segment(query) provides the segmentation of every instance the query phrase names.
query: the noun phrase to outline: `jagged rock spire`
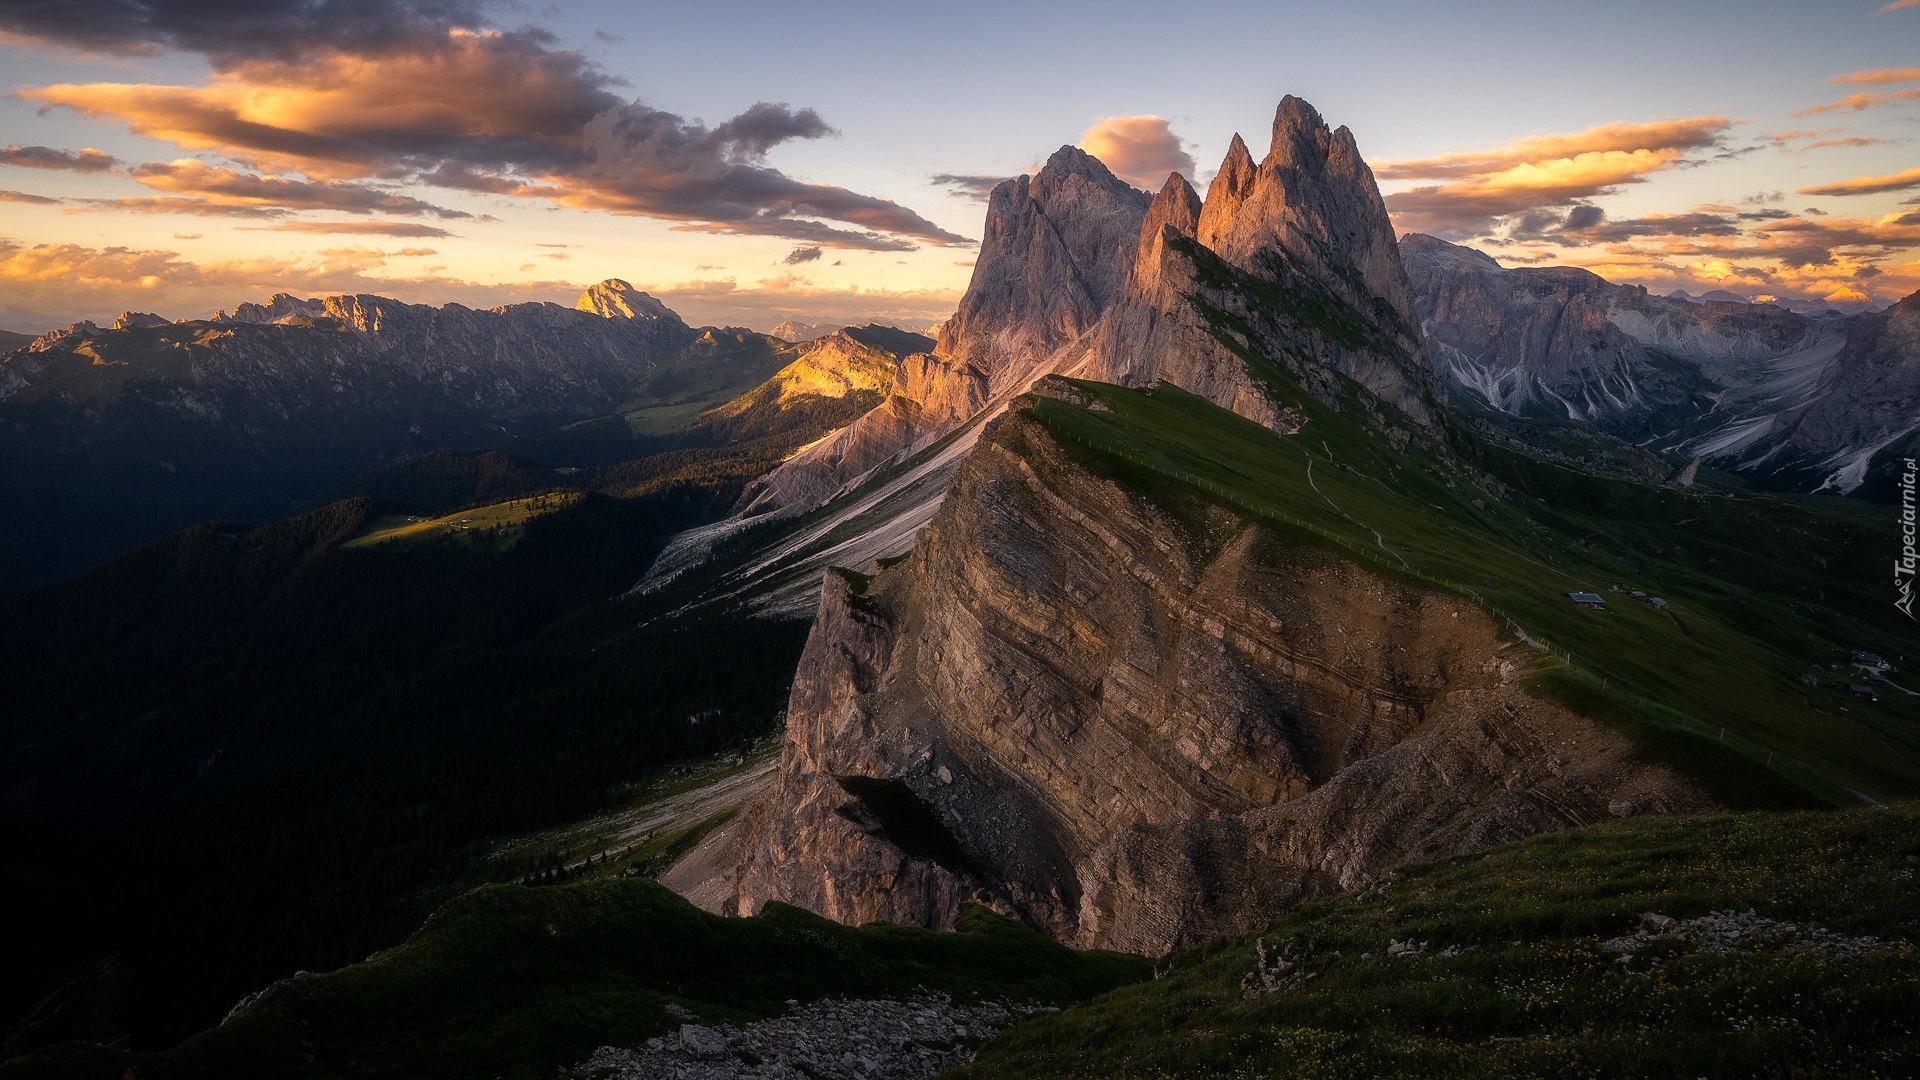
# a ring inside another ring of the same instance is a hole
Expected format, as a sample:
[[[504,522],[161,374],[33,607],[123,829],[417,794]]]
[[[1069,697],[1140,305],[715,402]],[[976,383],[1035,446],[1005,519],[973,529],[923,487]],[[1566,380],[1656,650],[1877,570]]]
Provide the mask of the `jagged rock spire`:
[[[1202,204],[1197,194],[1180,173],[1172,172],[1148,208],[1140,233],[1138,254],[1134,262],[1131,290],[1136,293],[1156,288],[1160,282],[1161,258],[1168,236],[1194,237]]]
[[[940,335],[937,352],[991,372],[1036,354],[1044,355],[1087,330],[1123,291],[1131,270],[1148,197],[1117,178],[1101,161],[1074,146],[1061,146],[1038,173],[1002,182],[990,195],[981,250],[968,291]]]
[[[1268,156],[1256,167],[1251,164],[1244,143],[1236,136],[1203,207],[1197,239],[1231,264],[1257,273],[1266,269],[1258,264],[1277,251],[1319,278],[1363,312],[1373,307],[1366,293],[1386,303],[1408,328],[1417,324],[1412,292],[1400,263],[1394,232],[1375,180],[1347,127],[1330,130],[1313,106],[1289,94],[1277,107]]]

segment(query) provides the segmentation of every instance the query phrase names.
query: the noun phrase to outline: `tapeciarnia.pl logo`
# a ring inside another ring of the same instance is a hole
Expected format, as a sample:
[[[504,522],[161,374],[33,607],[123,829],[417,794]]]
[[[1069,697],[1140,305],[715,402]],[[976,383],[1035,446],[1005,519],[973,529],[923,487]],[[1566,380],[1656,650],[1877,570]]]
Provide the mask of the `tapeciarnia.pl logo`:
[[[1901,495],[1900,519],[1902,536],[1901,554],[1894,563],[1894,580],[1898,596],[1894,605],[1910,618],[1916,618],[1913,608],[1914,598],[1913,588],[1916,572],[1916,563],[1920,556],[1916,551],[1916,475],[1920,470],[1916,465],[1916,459],[1904,459],[1904,470],[1900,477]]]

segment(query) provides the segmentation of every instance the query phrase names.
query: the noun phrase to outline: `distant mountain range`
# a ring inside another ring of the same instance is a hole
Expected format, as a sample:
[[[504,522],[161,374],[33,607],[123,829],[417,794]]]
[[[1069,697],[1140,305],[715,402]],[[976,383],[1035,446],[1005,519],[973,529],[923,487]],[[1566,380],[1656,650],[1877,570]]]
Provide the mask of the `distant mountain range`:
[[[585,291],[574,308],[536,302],[485,310],[417,305],[366,295],[303,299],[282,295],[204,320],[174,322],[131,311],[105,328],[88,321],[42,335],[0,357],[0,499],[24,510],[0,522],[0,592],[61,578],[163,533],[211,520],[261,521],[294,512],[354,475],[436,449],[496,449],[547,465],[598,466],[689,443],[705,444],[767,433],[739,407],[720,426],[691,432],[700,411],[724,403],[807,354],[818,358],[797,393],[857,404],[848,420],[891,384],[893,354],[828,333],[799,344],[737,328],[692,328],[656,299],[613,279]],[[889,328],[873,328],[885,345],[911,351],[931,341]],[[852,358],[850,350],[865,357],[838,382],[821,374]],[[768,421],[785,406],[777,399],[754,415]]]
[[[1769,488],[1889,496],[1898,459],[1920,453],[1920,292],[1881,312],[1811,317],[1768,305],[1713,298],[1662,297],[1570,267],[1506,269],[1481,252],[1415,233],[1401,240],[1401,253],[1414,288],[1436,374],[1456,399],[1516,416],[1581,423],[1682,458],[1697,456]]]

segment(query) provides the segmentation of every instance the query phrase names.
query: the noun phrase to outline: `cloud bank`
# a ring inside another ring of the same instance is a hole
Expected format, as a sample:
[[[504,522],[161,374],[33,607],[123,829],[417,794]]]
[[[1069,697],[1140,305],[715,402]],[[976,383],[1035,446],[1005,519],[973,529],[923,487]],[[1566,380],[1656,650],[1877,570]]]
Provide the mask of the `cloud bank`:
[[[830,137],[835,131],[815,110],[762,101],[712,127],[616,94],[617,79],[539,28],[502,29],[489,24],[480,6],[455,0],[275,0],[239,5],[211,0],[66,0],[0,8],[0,36],[131,56],[176,50],[205,56],[212,73],[201,85],[177,86],[103,82],[26,87],[17,95],[42,106],[125,125],[136,134],[228,158],[252,174],[252,194],[239,194],[239,170],[193,195],[212,205],[371,212],[388,199],[386,212],[451,215],[430,201],[392,190],[419,185],[537,200],[571,208],[659,218],[702,231],[786,237],[809,244],[878,250],[971,243],[900,204],[833,185],[798,181],[767,163],[768,153],[786,142]],[[177,163],[139,165],[130,174],[153,187],[188,167]],[[196,213],[175,202],[128,203],[120,209]]]

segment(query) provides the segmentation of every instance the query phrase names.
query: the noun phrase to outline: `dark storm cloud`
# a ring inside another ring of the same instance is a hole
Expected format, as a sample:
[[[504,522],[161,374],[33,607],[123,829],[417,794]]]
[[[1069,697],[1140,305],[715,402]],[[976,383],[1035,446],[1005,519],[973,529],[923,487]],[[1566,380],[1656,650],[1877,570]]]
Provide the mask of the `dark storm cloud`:
[[[152,55],[171,50],[205,54],[218,69],[232,63],[270,58],[289,59],[320,49],[375,53],[441,37],[450,29],[478,30],[488,26],[479,4],[453,0],[15,0],[0,6],[0,34],[84,50],[123,55]]]
[[[1576,205],[1569,210],[1564,227],[1568,230],[1576,231],[1591,228],[1599,224],[1605,218],[1604,209],[1593,205]]]
[[[819,260],[822,255],[822,249],[817,246],[798,247],[788,254],[783,261],[791,266]]]
[[[1564,231],[1568,240],[1582,243],[1619,242],[1639,237],[1664,236],[1737,236],[1742,232],[1739,224],[1728,217],[1712,213],[1694,212],[1674,215],[1651,215],[1647,217],[1609,221],[1595,220],[1590,224],[1577,227],[1570,223]]]
[[[563,190],[556,200],[565,205],[686,221],[685,229],[780,236],[822,245],[877,250],[911,250],[904,236],[942,245],[965,245],[972,241],[942,229],[902,205],[833,186],[799,182],[759,162],[774,145],[793,138],[818,138],[832,132],[811,109],[795,111],[783,103],[761,103],[712,129],[635,101],[595,116],[585,129],[590,164],[556,181]],[[810,219],[822,218],[862,227],[865,233],[836,228]]]

